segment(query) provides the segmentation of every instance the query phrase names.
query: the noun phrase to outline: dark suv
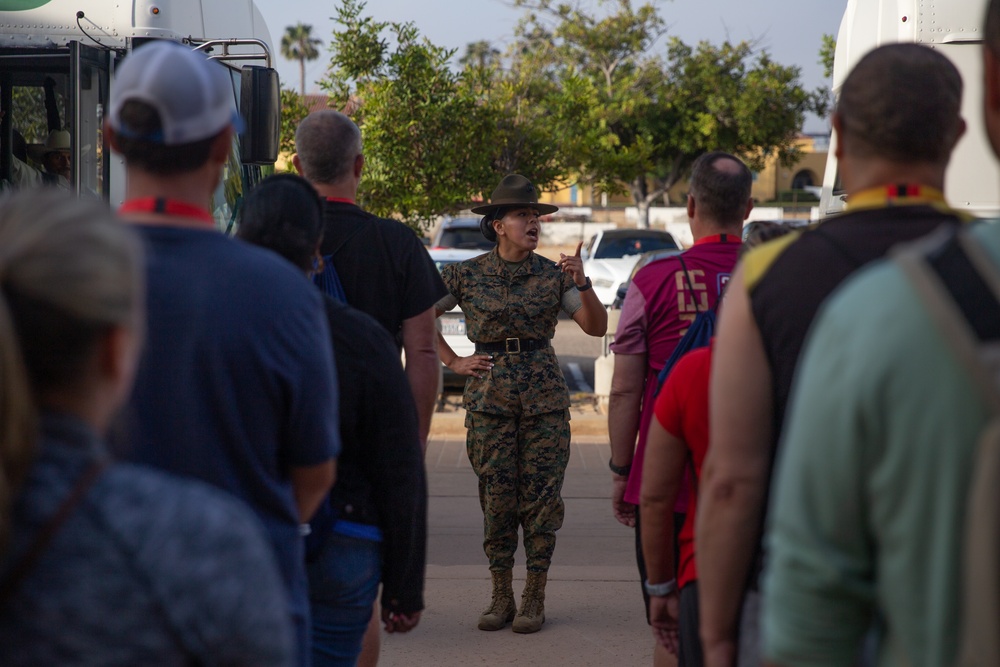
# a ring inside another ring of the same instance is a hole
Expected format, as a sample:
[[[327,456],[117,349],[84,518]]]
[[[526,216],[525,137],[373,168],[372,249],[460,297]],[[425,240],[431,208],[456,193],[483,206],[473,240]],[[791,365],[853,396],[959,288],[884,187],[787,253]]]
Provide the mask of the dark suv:
[[[445,217],[441,223],[430,245],[431,249],[450,248],[491,250],[495,244],[487,240],[480,231],[479,223],[480,217]]]

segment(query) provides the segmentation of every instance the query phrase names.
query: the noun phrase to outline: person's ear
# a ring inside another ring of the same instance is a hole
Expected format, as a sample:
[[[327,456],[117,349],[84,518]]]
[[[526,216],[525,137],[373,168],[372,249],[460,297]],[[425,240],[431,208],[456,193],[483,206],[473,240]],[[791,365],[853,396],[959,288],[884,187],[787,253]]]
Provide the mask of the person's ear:
[[[843,122],[841,116],[836,112],[834,112],[831,117],[831,123],[835,137],[835,157],[837,158],[838,162],[843,160],[844,152],[844,142]]]
[[[116,152],[121,152],[117,134],[113,129],[108,121],[106,119],[103,124],[103,135],[111,149]]]
[[[364,156],[360,154],[356,156],[354,164],[354,175],[355,179],[360,179],[364,166]]]
[[[745,211],[744,220],[747,220],[754,207],[754,202],[752,198],[750,198],[747,203],[746,209]]]
[[[140,341],[140,334],[135,330],[125,326],[118,325],[112,327],[101,337],[98,348],[98,366],[101,377],[109,387],[116,403],[123,403],[129,395],[138,364]]]
[[[308,179],[302,167],[301,161],[297,153],[292,156],[292,164],[297,174],[301,177]]]
[[[687,215],[689,219],[694,219],[695,216],[696,206],[695,198],[690,193],[687,195],[686,208]]]

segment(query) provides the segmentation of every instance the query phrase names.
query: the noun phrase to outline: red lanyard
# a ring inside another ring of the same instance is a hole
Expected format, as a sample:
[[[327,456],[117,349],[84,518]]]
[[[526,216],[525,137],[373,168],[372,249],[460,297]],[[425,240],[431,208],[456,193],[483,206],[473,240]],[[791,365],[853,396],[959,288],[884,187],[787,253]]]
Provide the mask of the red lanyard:
[[[325,201],[333,203],[356,204],[354,200],[346,198],[332,197],[327,197]]]
[[[742,243],[742,240],[739,235],[731,234],[718,234],[704,237],[694,242],[694,245],[698,245],[710,243]]]
[[[185,202],[152,197],[128,200],[119,207],[119,213],[155,213],[175,217],[187,218],[214,225],[216,221],[209,211],[200,207]]]

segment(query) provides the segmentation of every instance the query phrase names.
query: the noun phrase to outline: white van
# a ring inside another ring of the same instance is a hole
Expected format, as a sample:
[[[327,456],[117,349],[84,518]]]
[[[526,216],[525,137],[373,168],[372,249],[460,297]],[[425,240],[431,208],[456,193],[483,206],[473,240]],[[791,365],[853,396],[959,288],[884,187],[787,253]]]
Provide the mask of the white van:
[[[875,47],[892,42],[908,42],[922,44],[938,50],[950,58],[961,73],[964,85],[962,115],[969,126],[954,152],[946,175],[945,193],[950,204],[978,216],[997,216],[1000,212],[1000,193],[996,186],[1000,179],[1000,169],[990,147],[982,120],[982,26],[987,0],[849,0],[838,34],[833,75],[833,90],[836,95],[848,73],[862,56]],[[825,217],[843,210],[844,194],[839,183],[835,146],[831,143],[820,202],[820,216]]]
[[[0,2],[0,107],[4,112],[0,121],[0,179],[5,187],[16,187],[25,181],[24,174],[39,174],[46,140],[61,139],[64,145],[67,131],[72,166],[67,185],[85,196],[99,196],[115,207],[125,197],[124,164],[105,144],[101,129],[103,113],[115,84],[115,69],[131,50],[152,39],[169,39],[201,50],[224,65],[231,73],[233,106],[243,115],[247,132],[234,142],[231,158],[212,206],[219,227],[230,227],[243,193],[262,177],[262,167],[273,164],[277,154],[280,125],[280,100],[278,76],[272,66],[272,40],[260,13],[251,0],[105,0],[82,2],[75,0],[8,0]]]

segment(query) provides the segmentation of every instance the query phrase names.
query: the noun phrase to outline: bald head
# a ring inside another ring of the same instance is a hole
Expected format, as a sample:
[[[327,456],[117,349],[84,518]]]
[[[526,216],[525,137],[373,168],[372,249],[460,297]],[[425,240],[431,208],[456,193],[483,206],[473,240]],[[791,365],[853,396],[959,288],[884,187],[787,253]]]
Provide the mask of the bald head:
[[[690,194],[694,199],[701,216],[721,227],[730,227],[741,228],[746,217],[751,194],[752,182],[752,174],[743,162],[733,155],[718,150],[701,156],[694,162],[690,184]]]
[[[960,114],[962,91],[962,81],[958,70],[944,55],[930,48],[914,44],[890,44],[875,49],[863,57],[849,74],[842,87],[835,112],[843,138],[844,149],[854,158],[880,158],[900,163],[925,163],[945,165],[964,127]]]
[[[330,185],[335,184],[351,174],[356,158],[362,153],[362,143],[360,130],[348,116],[336,111],[327,109],[311,113],[299,124],[295,136],[296,153],[304,175],[311,182],[318,185]]]

